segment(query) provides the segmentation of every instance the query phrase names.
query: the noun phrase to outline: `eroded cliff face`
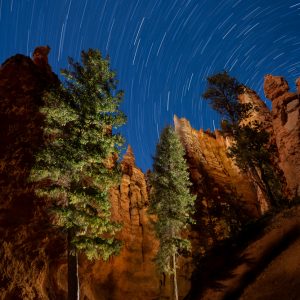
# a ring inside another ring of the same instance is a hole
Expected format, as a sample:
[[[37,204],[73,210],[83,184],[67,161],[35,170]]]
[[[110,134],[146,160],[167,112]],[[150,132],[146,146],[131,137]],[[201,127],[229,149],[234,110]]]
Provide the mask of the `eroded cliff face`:
[[[135,166],[135,161],[130,145],[122,162],[122,176],[120,186],[111,190],[112,218],[123,225],[122,231],[118,234],[118,238],[122,241],[123,245],[120,255],[112,258],[106,263],[100,260],[93,263],[86,261],[83,256],[80,264],[81,284],[82,298],[87,297],[87,299],[119,299],[155,299],[159,297],[161,288],[160,277],[156,270],[153,260],[158,246],[158,242],[155,238],[150,217],[147,213],[148,201],[148,195],[145,177],[142,171]],[[88,273],[89,280],[85,279]]]
[[[28,182],[29,173],[33,163],[33,156],[42,144],[42,133],[40,127],[43,118],[38,112],[43,92],[51,86],[58,84],[57,76],[50,71],[46,73],[28,57],[17,55],[9,59],[1,65],[0,74],[0,138],[1,142],[0,153],[0,267],[0,299],[53,299],[61,295],[59,291],[53,291],[50,275],[50,269],[58,263],[64,250],[64,238],[50,226],[50,221],[46,212],[48,205],[46,200],[37,199],[34,194],[34,185]]]
[[[248,103],[252,104],[253,108],[254,108],[251,114],[247,119],[242,122],[242,124],[248,124],[252,122],[257,121],[265,127],[263,128],[272,134],[273,134],[272,120],[272,116],[270,111],[266,105],[260,98],[255,91],[252,90],[248,88],[245,88],[244,93],[243,93],[239,95],[239,99],[241,103]]]
[[[227,147],[231,144],[231,140],[220,135],[218,131],[214,133],[194,130],[185,118],[180,118],[174,117],[175,130],[184,146],[192,184],[192,192],[197,195],[195,216],[196,222],[192,227],[190,234],[193,255],[203,254],[219,241],[225,239],[239,230],[241,224],[246,221],[257,217],[267,208],[257,195],[256,189],[254,185],[245,174],[240,171],[234,163],[226,154]]]
[[[268,75],[265,76],[264,89],[265,94],[272,102],[272,124],[279,154],[279,166],[282,170],[287,184],[287,197],[290,199],[300,196],[300,115],[299,90],[299,78],[297,81],[297,93],[291,92],[289,90],[289,86],[287,82],[283,77]]]
[[[111,190],[112,218],[124,225],[117,237],[122,241],[123,246],[119,256],[112,257],[107,263],[100,260],[95,262],[89,262],[83,257],[81,257],[80,269],[81,279],[81,298],[103,300],[111,299],[118,300],[130,299],[139,300],[168,299],[172,294],[170,281],[170,277],[165,277],[158,273],[154,260],[159,244],[154,232],[153,227],[154,216],[147,213],[149,201],[148,193],[148,189],[145,176],[141,170],[136,167],[133,153],[131,147],[129,146],[121,164],[122,170],[122,176],[120,186]],[[190,278],[192,271],[192,267],[189,260],[182,259],[180,262],[181,267],[178,273],[179,277],[179,295],[181,300],[188,293],[190,286]]]
[[[287,194],[286,180],[283,172],[279,166],[279,153],[278,148],[276,142],[276,135],[273,126],[273,122],[272,113],[266,105],[260,98],[255,91],[245,87],[244,93],[239,96],[240,103],[248,103],[252,104],[253,109],[249,117],[242,121],[240,125],[248,125],[252,126],[256,123],[260,125],[258,126],[269,133],[269,140],[268,147],[272,149],[271,152],[271,157],[272,166],[273,170],[278,178],[280,178],[280,183],[281,185],[279,189],[284,195]],[[260,186],[256,184],[255,186],[259,203],[263,203],[263,213],[270,209],[271,204],[270,204],[264,191],[262,191]],[[252,181],[255,182],[255,180]]]
[[[199,197],[222,199],[220,198],[232,199],[233,203],[239,199],[243,199],[242,207],[248,215],[254,217],[259,215],[260,211],[264,209],[262,202],[258,208],[257,197],[254,185],[245,174],[240,171],[231,158],[226,155],[226,150],[230,145],[232,141],[228,138],[223,137],[216,129],[215,133],[205,132],[202,129],[198,131],[192,128],[189,122],[183,118],[174,117],[175,130],[179,136],[185,148],[192,183],[197,186],[196,191]]]

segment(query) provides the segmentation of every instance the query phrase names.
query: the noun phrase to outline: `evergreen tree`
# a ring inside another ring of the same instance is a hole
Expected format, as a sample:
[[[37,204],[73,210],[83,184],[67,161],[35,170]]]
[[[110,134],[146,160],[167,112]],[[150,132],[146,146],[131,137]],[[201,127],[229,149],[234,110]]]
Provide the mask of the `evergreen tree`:
[[[86,52],[82,51],[81,55],[82,63],[69,59],[70,70],[62,70],[62,74],[65,78],[65,83],[49,92],[44,97],[44,104],[40,112],[45,116],[44,135],[45,144],[36,158],[36,164],[31,173],[31,180],[36,182],[36,191],[38,195],[51,199],[53,204],[53,222],[67,233],[68,239],[68,299],[79,299],[77,268],[77,252],[84,252],[88,259],[100,258],[107,260],[112,254],[117,254],[120,248],[120,243],[114,237],[115,233],[120,229],[120,225],[111,220],[109,196],[109,190],[111,186],[117,184],[120,174],[120,168],[116,161],[123,142],[122,136],[113,132],[113,130],[125,123],[125,116],[119,109],[124,93],[116,90],[116,74],[110,70],[109,59],[104,59],[99,51],[90,49]]]
[[[227,129],[233,131],[237,127],[238,127],[241,120],[247,118],[251,114],[252,106],[250,103],[239,103],[238,96],[243,93],[245,86],[239,82],[236,78],[231,77],[225,70],[224,72],[216,74],[207,78],[207,88],[205,92],[202,96],[205,100],[210,100],[210,104],[213,109],[220,113],[220,114],[227,125]]]
[[[281,184],[277,177],[271,161],[271,157],[275,152],[274,145],[270,145],[270,138],[269,133],[264,130],[259,122],[255,121],[249,124],[240,126],[236,135],[235,136],[235,140],[232,146],[228,148],[228,155],[234,159],[238,167],[245,172],[249,172],[252,179],[256,182],[260,189],[273,206],[278,206],[281,199]]]
[[[184,150],[182,145],[172,127],[166,127],[162,133],[156,150],[156,154],[154,158],[153,172],[150,177],[150,181],[152,188],[150,196],[150,211],[158,216],[155,226],[156,234],[160,242],[160,246],[156,258],[156,262],[159,269],[162,272],[173,275],[174,291],[175,300],[179,299],[178,298],[176,271],[177,266],[176,264],[177,258],[183,250],[188,250],[190,247],[190,242],[186,239],[182,237],[182,232],[192,220],[191,215],[193,212],[194,202],[196,197],[191,195],[189,189],[191,185],[189,181],[189,175],[184,157]]]
[[[280,198],[278,188],[275,194],[272,190],[272,186],[274,187],[277,183],[276,175],[271,162],[271,156],[274,152],[273,147],[269,147],[269,133],[265,131],[257,121],[251,122],[246,125],[242,125],[242,121],[250,117],[253,112],[256,108],[250,103],[241,103],[238,97],[245,91],[245,86],[237,81],[235,78],[229,76],[228,72],[219,73],[207,78],[208,83],[206,92],[202,95],[205,100],[210,100],[210,106],[220,113],[223,118],[221,125],[223,132],[229,134],[234,138],[234,145],[228,149],[228,153],[235,161],[238,166],[244,171],[249,173],[253,180],[258,185],[270,204],[277,205]]]

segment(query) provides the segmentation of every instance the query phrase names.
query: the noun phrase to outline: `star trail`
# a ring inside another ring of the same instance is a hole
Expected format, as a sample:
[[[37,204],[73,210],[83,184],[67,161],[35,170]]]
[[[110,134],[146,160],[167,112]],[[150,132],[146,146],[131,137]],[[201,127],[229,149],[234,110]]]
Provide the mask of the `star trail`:
[[[266,0],[240,0],[234,1],[198,0],[15,0],[0,0],[0,59],[1,63],[11,56],[19,53],[31,56],[34,48],[40,45],[50,45],[49,62],[55,73],[67,66],[67,57],[71,56],[79,60],[81,50],[98,47],[105,57],[109,53],[112,67],[118,74],[119,88],[126,92],[122,109],[128,117],[128,121],[122,130],[127,142],[134,150],[137,165],[145,171],[151,166],[156,144],[161,130],[168,124],[173,124],[173,114],[189,119],[194,128],[215,128],[219,122],[218,115],[200,100],[205,87],[207,76],[225,70],[256,91],[265,100],[263,92],[263,79],[265,74],[282,75],[288,80],[293,90],[295,78],[300,77],[300,1]]]

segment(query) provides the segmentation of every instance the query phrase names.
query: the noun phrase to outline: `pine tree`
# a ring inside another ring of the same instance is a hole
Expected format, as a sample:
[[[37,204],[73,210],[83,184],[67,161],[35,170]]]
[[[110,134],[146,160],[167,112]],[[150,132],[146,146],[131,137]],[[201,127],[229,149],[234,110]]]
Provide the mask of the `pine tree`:
[[[239,103],[238,96],[244,92],[244,85],[239,82],[236,78],[232,77],[225,71],[224,72],[216,74],[207,78],[207,88],[205,92],[202,96],[205,100],[210,100],[210,104],[213,109],[220,113],[220,114],[227,125],[227,129],[230,131],[234,131],[238,127],[241,120],[248,117],[251,113],[253,106],[249,103]]]
[[[277,187],[276,196],[271,187],[277,185],[278,181],[271,162],[271,156],[274,151],[273,147],[269,147],[270,139],[269,133],[264,130],[261,125],[256,121],[243,125],[242,121],[248,118],[257,108],[250,103],[241,103],[238,96],[243,93],[246,87],[236,79],[229,76],[228,72],[219,73],[207,78],[207,89],[203,95],[204,100],[210,100],[210,104],[212,108],[219,112],[223,119],[221,125],[224,133],[231,135],[234,140],[233,146],[228,149],[229,156],[233,158],[238,166],[244,171],[249,173],[252,178],[265,196],[269,203],[273,205],[277,205],[280,197],[280,193]]]
[[[121,226],[111,220],[109,196],[109,190],[111,186],[117,184],[120,176],[120,169],[117,160],[118,154],[123,142],[123,138],[120,134],[116,134],[112,131],[125,123],[126,117],[119,109],[124,93],[116,90],[116,75],[110,68],[109,58],[103,59],[99,50],[91,50],[81,52],[81,64],[69,58],[70,70],[61,70],[66,82],[60,86],[44,95],[44,104],[40,112],[45,116],[44,129],[44,146],[36,157],[36,164],[31,173],[31,180],[35,182],[37,195],[49,198],[53,204],[53,222],[67,233],[68,241],[68,299],[79,299],[77,268],[77,255],[79,251],[85,253],[88,259],[101,258],[107,260],[110,256],[119,253],[120,243],[114,236]]]
[[[183,250],[188,250],[190,247],[190,242],[186,239],[182,237],[182,230],[186,228],[188,224],[192,222],[191,214],[193,213],[194,202],[196,197],[191,195],[189,189],[191,185],[189,181],[189,174],[187,170],[186,160],[184,158],[184,149],[172,127],[166,127],[162,133],[156,150],[156,154],[154,158],[153,172],[150,177],[150,181],[152,188],[150,196],[150,211],[158,216],[155,225],[156,234],[160,242],[160,246],[156,258],[156,262],[159,269],[162,272],[173,275],[174,291],[174,299],[178,299],[176,271],[177,266],[176,264],[177,258]]]
[[[235,136],[235,140],[232,146],[228,148],[228,155],[233,158],[237,166],[242,170],[249,173],[252,178],[260,188],[260,189],[273,206],[278,206],[281,199],[281,185],[277,177],[271,161],[271,157],[275,152],[274,145],[270,145],[270,138],[269,133],[264,130],[259,122],[255,121],[248,124],[239,126],[237,133]]]

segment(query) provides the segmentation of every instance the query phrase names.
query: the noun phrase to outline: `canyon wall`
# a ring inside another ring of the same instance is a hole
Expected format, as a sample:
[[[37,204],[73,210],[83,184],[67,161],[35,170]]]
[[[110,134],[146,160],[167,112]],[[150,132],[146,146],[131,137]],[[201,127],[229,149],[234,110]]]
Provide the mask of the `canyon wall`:
[[[252,125],[256,123],[259,124],[259,128],[268,132],[269,134],[269,141],[268,146],[270,150],[270,157],[272,165],[273,170],[277,178],[280,178],[280,187],[278,187],[278,192],[282,192],[285,197],[288,194],[286,180],[283,172],[279,165],[279,153],[276,141],[276,133],[273,127],[273,118],[271,112],[265,103],[260,98],[255,91],[248,88],[245,88],[243,93],[239,95],[239,99],[241,103],[249,103],[252,105],[253,109],[250,115],[245,119],[241,123],[241,125]],[[260,185],[255,186],[259,203],[263,203],[264,210],[262,212],[266,212],[270,207],[271,205],[268,200],[264,191],[262,191]]]
[[[277,146],[279,154],[279,166],[282,170],[287,184],[287,196],[290,200],[296,197],[300,197],[300,138],[300,117],[299,88],[299,78],[297,81],[297,92],[290,92],[288,82],[282,77],[279,76],[265,75],[264,88],[265,96],[272,101],[272,124],[274,131]]]
[[[255,187],[246,175],[240,171],[238,167],[234,164],[233,160],[226,155],[226,150],[232,142],[229,137],[223,137],[217,129],[215,133],[205,132],[202,129],[198,131],[192,128],[188,120],[174,116],[175,131],[179,136],[185,148],[187,161],[189,165],[190,176],[193,184],[198,186],[197,195],[203,194],[203,197],[217,198],[234,196],[232,198],[240,199],[242,202],[242,206],[249,216],[257,217],[264,208],[263,203],[259,204],[257,198]],[[210,191],[208,191],[209,183],[212,185]]]
[[[47,299],[48,295],[53,299],[57,296],[52,292],[49,274],[49,261],[55,258],[57,264],[64,250],[64,238],[52,228],[45,210],[48,206],[47,202],[36,198],[34,194],[34,185],[28,182],[28,176],[33,163],[33,155],[40,148],[42,137],[42,132],[40,128],[43,119],[39,112],[39,107],[41,103],[41,94],[51,86],[59,84],[57,76],[51,72],[49,65],[46,73],[43,66],[38,66],[29,58],[22,55],[16,55],[2,63],[0,71],[0,138],[1,142],[0,153],[0,268],[0,299]]]
[[[107,300],[105,299],[154,299],[159,298],[160,292],[163,287],[156,269],[153,259],[158,246],[152,227],[151,218],[147,213],[148,197],[147,187],[145,177],[141,170],[136,167],[134,157],[130,145],[121,164],[122,170],[122,176],[120,186],[111,190],[112,218],[124,225],[118,236],[123,245],[120,255],[115,257],[110,258],[108,262],[102,262],[101,260],[94,262],[89,262],[82,257],[80,265],[81,283],[82,298]]]

